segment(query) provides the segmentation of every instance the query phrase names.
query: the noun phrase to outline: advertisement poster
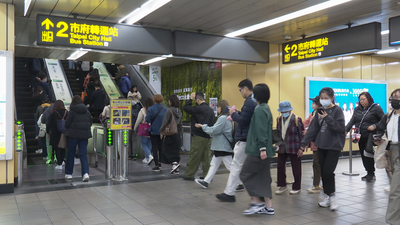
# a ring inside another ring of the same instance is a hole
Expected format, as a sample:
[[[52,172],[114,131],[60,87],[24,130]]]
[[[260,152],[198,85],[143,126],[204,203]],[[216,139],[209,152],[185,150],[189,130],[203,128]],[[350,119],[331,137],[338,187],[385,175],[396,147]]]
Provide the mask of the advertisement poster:
[[[100,62],[94,62],[93,64],[93,68],[95,68],[99,70],[100,77],[100,81],[105,91],[111,100],[112,99],[117,99],[122,96],[121,95],[117,88],[115,83],[112,79],[104,64]]]
[[[217,108],[218,98],[210,98],[209,101],[209,105],[213,110],[216,118],[218,115]]]
[[[111,100],[111,113],[110,111],[111,119],[111,125],[110,129],[113,130],[118,130],[131,129],[132,125],[131,116],[131,100],[126,100],[121,99],[117,100]]]
[[[365,92],[369,92],[373,98],[374,102],[380,105],[385,113],[387,112],[388,97],[387,92],[387,81],[362,80],[344,79],[313,78],[307,77],[306,82],[307,87],[306,88],[306,100],[306,115],[313,111],[311,108],[311,101],[308,100],[308,98],[313,98],[318,95],[320,90],[324,87],[330,87],[334,90],[335,94],[335,104],[342,108],[345,118],[346,124],[349,122],[352,116],[355,109],[359,104],[358,97],[360,93]]]
[[[55,59],[44,59],[45,63],[47,67],[48,73],[49,76],[52,81],[52,85],[56,100],[61,100],[63,101],[65,106],[68,107],[73,99],[69,90],[68,84],[62,70],[59,60]]]
[[[152,86],[155,90],[157,94],[161,94],[161,67],[159,66],[150,66],[150,74],[149,81]]]

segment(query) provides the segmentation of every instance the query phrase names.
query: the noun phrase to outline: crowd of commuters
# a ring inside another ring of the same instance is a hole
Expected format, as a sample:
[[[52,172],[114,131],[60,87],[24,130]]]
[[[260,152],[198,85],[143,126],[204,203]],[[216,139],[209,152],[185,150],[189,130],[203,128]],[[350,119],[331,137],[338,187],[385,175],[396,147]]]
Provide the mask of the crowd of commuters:
[[[222,161],[230,173],[224,192],[215,196],[221,201],[235,202],[235,192],[247,190],[251,200],[250,206],[242,213],[246,215],[255,214],[274,214],[271,200],[272,196],[270,166],[272,157],[277,154],[277,189],[274,194],[282,194],[287,191],[286,162],[290,158],[294,182],[289,194],[299,194],[301,190],[301,182],[302,170],[301,159],[305,151],[311,149],[313,156],[313,183],[308,193],[318,193],[322,190],[327,197],[317,205],[335,210],[339,207],[336,199],[335,170],[345,143],[346,133],[353,129],[355,133],[352,137],[354,143],[358,143],[363,164],[367,174],[361,179],[370,183],[375,180],[374,147],[381,144],[383,139],[387,139],[390,143],[386,147],[390,165],[387,171],[391,180],[389,198],[386,219],[389,224],[396,224],[400,219],[400,165],[399,161],[400,117],[400,89],[393,90],[389,100],[392,111],[386,114],[367,91],[358,95],[358,103],[350,119],[346,120],[347,105],[345,112],[335,102],[335,94],[333,88],[325,87],[321,89],[318,96],[311,98],[313,111],[304,121],[293,113],[293,108],[288,100],[280,102],[278,107],[279,117],[274,120],[268,102],[270,98],[270,90],[266,84],[258,84],[253,87],[251,80],[245,79],[238,84],[239,92],[245,100],[241,111],[231,107],[225,99],[217,103],[218,118],[215,119],[214,111],[206,104],[204,92],[192,93],[182,109],[191,116],[191,147],[186,169],[183,179],[193,181],[204,188],[208,188]],[[89,72],[82,86],[87,93],[85,100],[75,95],[68,111],[61,100],[54,101],[50,99],[50,90],[44,72],[33,70],[37,79],[31,85],[33,89],[34,114],[36,125],[36,135],[41,142],[43,157],[48,163],[56,162],[56,169],[62,169],[66,163],[65,178],[72,179],[75,153],[78,147],[82,169],[81,173],[83,181],[89,181],[89,170],[87,154],[88,139],[92,137],[90,128],[93,121],[110,117],[110,105],[106,101],[105,93],[99,84],[98,70],[86,69],[92,65],[80,62],[74,64],[77,71]],[[114,78],[125,97],[132,101],[132,111],[135,115],[132,137],[132,153],[136,141],[138,129],[143,124],[149,124],[149,134],[140,136],[141,146],[145,154],[143,163],[150,165],[154,161],[153,171],[159,171],[163,163],[171,166],[170,174],[179,174],[182,127],[182,113],[177,95],[168,96],[169,109],[163,105],[164,97],[159,94],[145,100],[143,108],[138,107],[142,97],[135,85],[131,85],[127,71],[123,65],[119,65]],[[194,179],[201,163],[203,177]],[[276,130],[271,129],[276,120]],[[52,159],[55,151],[56,159]],[[84,79],[80,74],[79,79]]]

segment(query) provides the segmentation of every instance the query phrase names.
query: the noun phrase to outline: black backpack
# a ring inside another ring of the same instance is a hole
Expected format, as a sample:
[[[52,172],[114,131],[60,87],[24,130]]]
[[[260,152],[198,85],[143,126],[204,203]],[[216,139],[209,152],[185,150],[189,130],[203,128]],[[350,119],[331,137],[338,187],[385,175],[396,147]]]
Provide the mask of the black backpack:
[[[225,134],[223,134],[224,136],[231,146],[232,151],[233,150],[235,146],[236,142],[235,138],[236,130],[236,123],[234,122],[232,122],[233,124],[232,123],[233,127],[232,125],[231,135],[233,139],[232,141],[229,141],[227,137],[226,138]]]

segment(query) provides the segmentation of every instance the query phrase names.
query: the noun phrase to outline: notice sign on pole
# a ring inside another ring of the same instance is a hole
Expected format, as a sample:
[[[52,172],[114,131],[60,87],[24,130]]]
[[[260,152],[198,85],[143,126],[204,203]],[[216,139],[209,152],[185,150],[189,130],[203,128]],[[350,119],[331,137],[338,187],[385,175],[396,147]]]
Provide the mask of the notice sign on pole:
[[[113,130],[120,130],[131,129],[132,125],[131,116],[131,100],[117,99],[119,100],[111,100],[111,113],[110,111],[111,118],[110,129]]]
[[[69,47],[95,49],[110,50],[117,50],[144,53],[157,54],[171,54],[170,45],[172,37],[169,30],[150,28],[145,28],[137,26],[133,26],[95,21],[79,19],[45,15],[37,15],[36,19],[37,41],[37,45],[67,46]]]
[[[381,49],[381,23],[376,22],[359,26],[336,31],[300,40],[282,44],[282,57],[283,64],[305,61],[310,60],[330,57],[355,53],[366,51]]]

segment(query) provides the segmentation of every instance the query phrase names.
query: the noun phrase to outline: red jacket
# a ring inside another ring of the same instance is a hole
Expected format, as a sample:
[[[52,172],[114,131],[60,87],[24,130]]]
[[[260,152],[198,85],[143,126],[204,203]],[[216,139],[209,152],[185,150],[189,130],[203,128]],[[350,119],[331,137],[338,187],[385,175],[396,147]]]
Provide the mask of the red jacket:
[[[292,154],[297,154],[297,153],[300,148],[300,144],[303,136],[304,126],[300,117],[296,117],[298,118],[298,122],[297,127],[295,121],[296,116],[292,113],[290,120],[287,130],[285,138],[285,140],[281,140],[285,142],[285,153]],[[282,135],[282,116],[281,116],[277,118],[277,131],[278,129],[281,137]]]
[[[306,134],[307,130],[307,129],[311,123],[311,121],[312,121],[314,117],[313,113],[310,113],[308,118],[305,120],[303,122],[305,130],[304,129],[303,137]],[[310,142],[306,147],[305,149],[311,148],[311,151],[317,151],[319,147],[315,146],[315,142]]]

